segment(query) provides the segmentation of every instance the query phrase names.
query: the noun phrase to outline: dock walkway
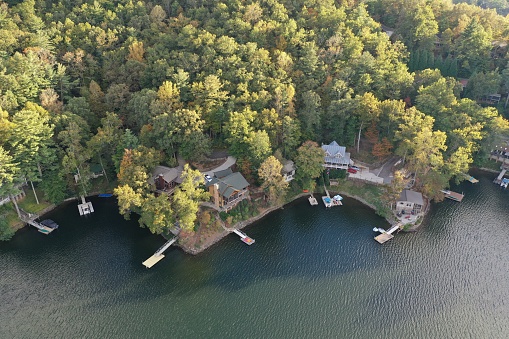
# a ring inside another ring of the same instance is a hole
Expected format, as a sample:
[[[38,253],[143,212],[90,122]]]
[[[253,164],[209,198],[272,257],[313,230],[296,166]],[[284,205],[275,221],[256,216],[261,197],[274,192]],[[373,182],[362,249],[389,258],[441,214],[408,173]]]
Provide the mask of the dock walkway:
[[[39,232],[47,235],[56,229],[52,228],[51,228],[44,225],[34,220],[40,216],[34,214],[28,213],[20,209],[20,213],[21,213],[20,219],[24,222],[32,226],[37,228]]]
[[[153,266],[165,257],[163,253],[167,249],[174,243],[176,242],[178,238],[174,237],[161,246],[152,256],[143,262],[143,264],[146,268],[150,268]]]

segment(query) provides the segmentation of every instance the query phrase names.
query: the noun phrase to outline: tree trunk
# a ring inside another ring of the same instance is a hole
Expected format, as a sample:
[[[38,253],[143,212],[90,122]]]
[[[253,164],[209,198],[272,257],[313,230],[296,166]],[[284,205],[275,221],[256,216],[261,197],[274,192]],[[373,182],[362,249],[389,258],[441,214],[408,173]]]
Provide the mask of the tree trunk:
[[[33,184],[33,181],[30,181],[31,185],[36,201],[37,204],[39,204],[39,202],[38,197]]]
[[[101,156],[99,154],[99,159],[103,174],[105,177],[107,181],[108,184],[109,182],[109,180],[106,173],[103,165]]]
[[[19,218],[21,219],[21,213],[18,205],[16,200],[12,194],[9,195],[9,196],[14,205],[17,212]]]
[[[360,151],[360,143],[361,133],[363,125],[363,123],[362,121],[359,129],[359,131],[357,143],[357,153],[361,152]]]

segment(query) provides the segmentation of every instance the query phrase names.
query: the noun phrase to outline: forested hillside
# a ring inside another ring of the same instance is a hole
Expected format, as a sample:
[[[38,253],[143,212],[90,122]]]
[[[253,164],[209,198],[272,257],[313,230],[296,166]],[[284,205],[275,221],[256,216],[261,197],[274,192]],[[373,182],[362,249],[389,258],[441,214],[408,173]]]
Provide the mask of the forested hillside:
[[[90,190],[90,164],[101,163],[110,178],[119,178],[118,197],[124,211],[135,210],[142,214],[142,223],[159,233],[164,226],[195,211],[195,207],[186,208],[200,196],[180,194],[172,204],[146,194],[148,174],[157,163],[175,166],[177,157],[195,160],[206,157],[213,147],[227,148],[238,160],[239,169],[250,181],[259,183],[258,168],[274,151],[288,159],[295,159],[298,147],[306,140],[329,143],[333,140],[352,149],[354,159],[363,146],[380,154],[389,151],[404,157],[410,170],[416,172],[421,190],[432,198],[450,179],[465,173],[475,160],[484,160],[496,137],[507,131],[507,121],[503,119],[505,96],[509,89],[507,42],[509,38],[509,19],[491,10],[443,0],[426,1],[384,0],[365,1],[302,0],[148,1],[0,1],[0,197],[11,193],[25,179],[41,189],[52,202]],[[482,104],[484,97],[494,93],[503,94],[498,107]],[[464,90],[457,78],[470,79]],[[390,38],[380,23],[394,30]],[[75,174],[82,178],[76,185]]]

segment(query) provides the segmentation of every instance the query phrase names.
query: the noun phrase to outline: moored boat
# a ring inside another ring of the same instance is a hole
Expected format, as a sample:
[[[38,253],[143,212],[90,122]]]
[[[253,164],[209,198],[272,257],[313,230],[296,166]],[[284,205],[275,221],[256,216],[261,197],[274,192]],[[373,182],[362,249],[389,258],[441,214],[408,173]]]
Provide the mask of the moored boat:
[[[49,228],[50,228],[54,230],[58,228],[60,226],[57,223],[50,219],[46,219],[42,221],[41,220],[40,224]]]

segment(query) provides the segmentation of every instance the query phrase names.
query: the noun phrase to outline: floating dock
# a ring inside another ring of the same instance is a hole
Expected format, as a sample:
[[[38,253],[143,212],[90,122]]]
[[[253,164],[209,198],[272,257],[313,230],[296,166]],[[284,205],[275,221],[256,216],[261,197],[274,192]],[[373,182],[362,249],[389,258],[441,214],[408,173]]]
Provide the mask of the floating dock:
[[[342,204],[341,200],[337,199],[331,198],[328,196],[322,196],[322,199],[324,203],[325,207],[330,208],[328,207],[338,206],[342,205]]]
[[[310,205],[315,206],[313,205],[318,205],[318,202],[316,198],[312,195],[309,197],[308,198],[309,203],[310,201]]]
[[[498,176],[493,182],[496,184],[501,184],[503,179],[504,179],[504,176],[507,170],[506,168],[502,168],[502,169]]]
[[[78,205],[78,209],[80,214],[80,216],[86,215],[94,212],[94,210],[93,206],[91,202],[86,202],[85,197],[83,196],[81,196],[82,203]]]
[[[244,233],[236,229],[233,229],[233,232],[237,234],[241,239],[241,241],[248,245],[251,245],[256,242],[255,241],[253,238],[251,238]]]
[[[466,174],[465,175],[466,180],[472,183],[474,183],[474,184],[479,182],[480,181],[472,176],[470,176]]]
[[[501,187],[506,188],[508,187],[509,183],[509,179],[507,178],[503,178],[500,184]]]
[[[374,238],[375,240],[381,244],[382,244],[390,240],[394,237],[393,233],[401,228],[402,224],[398,223],[399,224],[394,225],[387,231],[381,228],[376,228],[374,229],[375,233],[377,231],[382,233],[375,237]]]
[[[464,197],[464,194],[459,194],[461,193],[454,192],[447,190],[441,190],[442,193],[444,193],[445,197],[446,198],[459,202],[461,202]]]
[[[146,268],[150,268],[153,266],[165,257],[163,253],[166,249],[170,247],[172,244],[176,242],[177,238],[178,237],[174,237],[161,246],[153,255],[142,263]]]
[[[334,206],[338,206],[342,205],[341,199],[342,201],[343,197],[339,195],[335,195],[333,198],[331,198],[329,193],[324,184],[324,188],[326,195],[327,196],[322,196],[322,200],[326,208],[332,207]]]

